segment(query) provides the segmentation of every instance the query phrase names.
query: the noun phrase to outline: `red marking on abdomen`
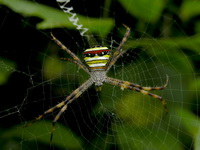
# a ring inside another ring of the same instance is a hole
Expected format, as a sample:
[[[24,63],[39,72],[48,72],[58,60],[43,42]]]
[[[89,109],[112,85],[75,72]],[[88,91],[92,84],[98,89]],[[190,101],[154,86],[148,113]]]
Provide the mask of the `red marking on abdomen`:
[[[107,50],[100,50],[92,51],[84,52],[83,54],[93,53],[94,54],[100,53],[106,51],[111,51],[109,49]]]

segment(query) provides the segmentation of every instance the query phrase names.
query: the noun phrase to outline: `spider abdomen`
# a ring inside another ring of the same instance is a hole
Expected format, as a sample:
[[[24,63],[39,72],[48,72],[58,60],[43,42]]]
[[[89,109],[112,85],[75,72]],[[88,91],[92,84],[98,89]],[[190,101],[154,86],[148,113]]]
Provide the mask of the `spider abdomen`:
[[[84,55],[84,59],[86,63],[89,67],[89,68],[91,71],[100,70],[105,70],[105,69],[110,57],[110,50],[106,47],[96,47],[94,48],[86,49],[83,54]]]

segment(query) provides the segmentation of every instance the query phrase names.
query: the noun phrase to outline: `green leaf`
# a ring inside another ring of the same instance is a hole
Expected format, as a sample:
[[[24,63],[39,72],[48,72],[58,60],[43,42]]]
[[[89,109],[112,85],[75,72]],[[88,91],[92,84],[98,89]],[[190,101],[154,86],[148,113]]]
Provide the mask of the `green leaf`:
[[[177,108],[176,112],[177,112],[180,119],[181,119],[181,123],[192,137],[196,137],[198,132],[200,128],[200,122],[198,118],[199,117],[193,114],[193,113],[186,109],[178,108]]]
[[[183,2],[180,8],[180,18],[184,21],[186,21],[192,18],[193,17],[194,17],[200,14],[200,8],[199,10],[200,6],[200,1],[196,0],[187,0],[183,1]]]
[[[104,150],[111,150],[113,146],[113,143],[117,141],[112,140],[115,139],[115,136],[112,135],[113,132],[111,130],[111,133],[104,134],[102,135],[103,134],[98,134],[98,136],[93,137],[95,138],[90,139],[90,142],[95,144],[91,144],[87,146],[87,150],[94,150],[100,148]]]
[[[189,133],[189,134],[194,140],[194,148],[195,150],[199,150],[200,148],[200,122],[199,117],[194,114],[189,110],[181,108],[177,108],[176,110],[177,116],[175,122],[176,120],[177,122],[177,126],[178,124],[179,130],[186,132],[183,134]],[[185,139],[183,136],[181,137]],[[179,119],[177,119],[178,116]],[[181,126],[182,128],[182,129],[180,128]]]
[[[141,19],[147,22],[155,23],[160,17],[165,5],[165,2],[162,0],[119,0],[119,1],[126,10],[132,15],[139,19]]]
[[[200,33],[200,21],[196,21],[195,24],[195,33]]]
[[[66,65],[60,60],[56,57],[46,57],[44,62],[43,69],[44,70],[43,73],[44,77],[49,80],[50,78],[50,80],[58,78],[66,71]]]
[[[41,4],[34,2],[23,0],[0,0],[0,4],[6,5],[14,11],[26,17],[38,17],[42,19],[43,19],[43,21],[37,24],[37,28],[40,29],[60,28],[67,27],[65,28],[74,29],[76,28],[69,20],[66,15],[62,10],[58,10]],[[83,27],[89,28],[90,32],[98,33],[100,35],[104,36],[108,34],[113,27],[114,26],[114,22],[112,19],[108,18],[101,18],[103,19],[95,18],[90,18],[82,16],[77,14],[77,16],[79,19],[79,24],[83,24]]]
[[[163,49],[163,46],[166,51],[170,51],[171,53],[172,49],[179,47],[177,48],[181,49],[180,48],[190,49],[190,50],[195,52],[200,53],[200,48],[199,50],[200,44],[200,35],[198,34],[195,35],[190,37],[182,37],[166,38],[154,39],[146,38],[142,38],[138,40],[128,40],[126,45],[124,47],[128,49],[128,48],[141,47],[149,47],[158,48],[158,47]]]
[[[200,127],[199,130],[197,133],[197,135],[195,139],[194,148],[195,150],[199,150],[200,148]]]
[[[116,133],[116,139],[119,141],[116,143],[119,143],[120,150],[126,149],[137,150],[147,150],[145,149],[152,150],[167,150],[171,149],[178,150],[183,150],[183,147],[179,140],[171,134],[168,131],[161,128],[154,129],[142,128],[134,127],[127,124],[119,125],[114,124],[113,127],[113,129]]]
[[[141,93],[137,93],[133,91],[132,90],[132,94],[130,94],[124,97],[121,101],[117,103],[116,108],[117,111],[115,112],[118,114],[119,118],[125,122],[123,123],[128,123],[129,125],[142,126],[146,126],[162,119],[161,115],[165,113],[165,111],[161,103],[155,99],[146,95],[144,95]]]
[[[64,80],[68,80],[68,82],[72,80],[73,82],[78,76],[80,77],[79,81],[84,82],[87,78],[88,80],[88,74],[85,73],[82,69],[78,68],[78,66],[71,62],[67,61],[63,61],[57,57],[55,56],[49,57],[51,56],[47,56],[44,60],[45,60],[43,64],[43,74],[45,78],[45,79],[50,80],[58,79],[62,78],[64,82]],[[79,74],[81,75],[78,75]]]
[[[5,58],[0,57],[0,85],[6,84],[8,80],[12,73],[16,71],[16,69],[15,71],[16,66],[15,62],[12,61]]]
[[[15,139],[16,140],[18,139],[24,148],[25,149],[27,149],[31,142],[33,142],[33,145],[30,146],[32,147],[29,147],[31,149],[34,144],[36,144],[37,147],[39,143],[40,144],[45,144],[47,147],[50,143],[50,139],[51,129],[52,122],[50,121],[38,121],[30,126],[23,128],[19,126],[18,127],[14,127],[8,130],[1,134],[0,139],[4,141],[5,142],[0,145],[9,143]],[[82,145],[82,141],[68,128],[58,123],[57,122],[56,127],[54,133],[52,144],[57,147],[68,149],[81,149]],[[12,149],[10,145],[6,145],[8,146]],[[16,145],[15,148],[17,145],[16,143]]]
[[[194,98],[194,100],[195,98],[198,103],[198,99],[196,99],[197,93],[200,97],[200,92],[199,94],[200,88],[200,77],[196,77],[191,83],[190,81],[190,89],[195,92],[193,94]]]

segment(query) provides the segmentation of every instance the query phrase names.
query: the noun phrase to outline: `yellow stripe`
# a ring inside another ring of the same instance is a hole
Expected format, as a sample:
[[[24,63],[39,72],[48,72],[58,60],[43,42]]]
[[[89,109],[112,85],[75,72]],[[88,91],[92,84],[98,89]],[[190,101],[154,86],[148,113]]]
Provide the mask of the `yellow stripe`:
[[[110,57],[110,55],[102,55],[104,56],[100,56],[103,57]]]
[[[105,49],[105,50],[109,48],[105,47],[97,47],[95,48],[86,49],[85,52],[88,51],[103,50]]]
[[[106,63],[108,61],[106,60],[96,60],[92,61],[88,61],[87,64],[91,64],[102,63]]]

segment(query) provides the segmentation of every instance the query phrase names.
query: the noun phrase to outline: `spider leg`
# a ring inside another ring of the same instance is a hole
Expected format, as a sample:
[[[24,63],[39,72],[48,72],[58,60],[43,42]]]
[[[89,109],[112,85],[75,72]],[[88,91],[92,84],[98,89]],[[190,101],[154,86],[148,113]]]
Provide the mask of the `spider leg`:
[[[74,64],[78,65],[80,68],[84,68],[84,69],[88,74],[89,70],[82,62],[76,55],[65,46],[63,45],[65,44],[63,44],[51,33],[52,38],[57,45],[61,47],[61,49],[63,49],[65,51],[73,58],[74,62],[78,62]]]
[[[52,112],[56,109],[63,107],[65,105],[67,105],[76,99],[85,91],[90,87],[93,83],[92,79],[90,79],[85,82],[79,87],[75,90],[61,102],[51,108],[47,110],[41,115],[31,122],[25,125],[24,127],[30,126],[31,125],[35,122],[41,119],[46,115]],[[56,121],[58,120],[60,116],[59,117],[55,117]]]
[[[113,54],[112,57],[108,63],[107,67],[106,72],[108,72],[112,66],[113,66],[120,56],[124,54],[126,51],[127,50],[123,50],[121,51],[122,46],[123,46],[127,39],[130,34],[130,30],[131,31],[129,27],[123,24],[127,31],[126,32],[121,42],[118,47]]]
[[[163,86],[153,87],[144,87],[138,84],[129,82],[130,81],[123,81],[121,80],[108,77],[107,76],[108,80],[115,82],[117,82],[124,85],[138,88],[142,90],[148,91],[155,90],[162,90],[166,88],[168,84],[168,76],[165,77],[167,77],[166,82]],[[121,87],[122,89],[124,88],[122,87]]]
[[[90,87],[93,83],[92,79],[90,79],[88,80],[78,88],[70,94],[71,96],[71,98],[69,98],[64,101],[63,102],[65,103],[60,102],[63,104],[59,105],[60,108],[62,106],[61,110],[59,112],[54,119],[52,123],[52,129],[50,139],[50,147],[52,142],[52,141],[55,128],[55,125],[58,119],[59,119],[63,112],[65,112],[67,110],[68,104],[70,104],[71,103],[81,95],[82,95],[82,93]],[[50,112],[52,111],[51,109]]]
[[[115,79],[108,77],[107,77],[105,81],[107,83],[121,87],[123,89],[127,89],[139,92],[143,94],[148,95],[161,101],[162,104],[167,114],[168,112],[168,108],[167,110],[166,102],[162,97],[155,94],[151,93],[146,90],[142,89],[141,88],[132,86],[124,83],[125,82],[127,81],[123,81],[121,80]],[[148,88],[149,90],[149,87]]]
[[[69,58],[62,58],[60,59],[65,60],[73,63],[80,67],[82,69],[89,74],[89,72],[87,68],[86,70],[87,67],[85,65],[81,64],[73,59]]]
[[[55,130],[55,125],[57,121],[65,110],[67,109],[68,103],[64,105],[58,114],[57,114],[52,123],[52,126],[50,140],[50,147],[52,144],[53,135]]]

